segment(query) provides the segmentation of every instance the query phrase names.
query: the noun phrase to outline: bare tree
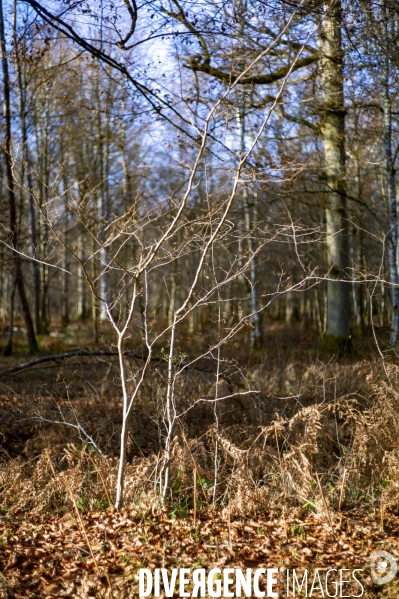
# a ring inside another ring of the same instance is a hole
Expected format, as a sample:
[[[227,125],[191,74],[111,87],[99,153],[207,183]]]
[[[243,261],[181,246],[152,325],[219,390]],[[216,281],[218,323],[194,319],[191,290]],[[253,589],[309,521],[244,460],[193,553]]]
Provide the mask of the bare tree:
[[[0,41],[2,60],[3,88],[4,98],[5,133],[5,137],[3,145],[3,150],[6,166],[6,174],[8,191],[9,211],[9,221],[11,240],[11,249],[14,250],[13,254],[15,274],[15,282],[18,292],[27,333],[29,349],[32,353],[36,353],[38,349],[32,320],[25,288],[21,257],[19,253],[19,219],[17,213],[17,206],[15,194],[15,185],[13,173],[12,156],[12,141],[11,122],[10,99],[10,86],[8,62],[5,33],[3,5],[0,1]],[[10,344],[7,349],[7,353],[11,353],[12,349]]]

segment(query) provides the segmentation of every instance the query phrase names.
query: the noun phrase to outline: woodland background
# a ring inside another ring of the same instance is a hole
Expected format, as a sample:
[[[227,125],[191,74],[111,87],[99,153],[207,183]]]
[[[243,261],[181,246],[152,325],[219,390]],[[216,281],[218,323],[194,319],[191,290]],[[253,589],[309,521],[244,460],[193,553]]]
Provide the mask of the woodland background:
[[[0,2],[1,87],[5,109],[1,120],[0,203],[0,388],[0,501],[4,531],[0,557],[6,573],[0,581],[2,596],[128,596],[142,564],[253,564],[306,565],[313,558],[323,566],[339,556],[343,563],[360,564],[386,539],[396,548],[399,479],[397,361],[399,306],[397,165],[399,150],[399,6],[391,0],[279,0],[99,1]]]

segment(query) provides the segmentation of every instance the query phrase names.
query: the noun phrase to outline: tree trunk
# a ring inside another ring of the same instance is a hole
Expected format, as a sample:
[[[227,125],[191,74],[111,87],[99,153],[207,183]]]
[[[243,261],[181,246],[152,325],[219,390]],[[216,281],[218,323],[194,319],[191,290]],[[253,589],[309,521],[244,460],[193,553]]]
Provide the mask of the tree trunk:
[[[64,329],[68,326],[70,322],[69,311],[69,286],[68,273],[66,272],[69,268],[68,254],[68,250],[64,246],[63,251],[62,268],[64,269],[61,273],[61,325]],[[68,217],[67,212],[67,208],[65,207],[66,214],[65,215],[65,230],[63,235],[64,239],[64,243],[66,247],[68,242],[67,225]]]
[[[397,203],[395,181],[395,172],[392,148],[392,106],[389,88],[390,68],[390,62],[388,52],[388,48],[386,46],[382,61],[381,76],[383,119],[384,150],[385,156],[385,169],[386,191],[388,204],[389,216],[388,259],[391,288],[392,314],[391,321],[391,334],[390,338],[391,344],[395,344],[398,336],[399,322],[399,278],[397,257],[398,247],[398,224]],[[385,1],[382,5],[382,19],[385,31],[385,40],[388,40],[388,15]]]
[[[93,341],[96,345],[98,342],[98,318],[97,299],[95,293],[92,292],[92,302],[91,306],[92,320],[92,327]],[[95,281],[97,274],[96,270],[95,253],[96,249],[95,240],[93,236],[92,246],[91,269],[91,273],[92,281]]]
[[[107,240],[105,230],[109,220],[109,191],[108,187],[109,167],[109,117],[107,114],[105,126],[102,121],[101,108],[100,79],[100,71],[99,64],[97,64],[97,129],[98,145],[99,167],[99,177],[100,181],[98,201],[98,212],[100,228],[98,238],[101,245],[100,254],[100,274],[99,278],[100,286],[100,321],[105,321],[107,318],[107,310],[110,304],[111,297],[109,263],[109,258],[107,250],[105,247]]]
[[[321,55],[320,66],[320,81],[323,104],[321,110],[321,128],[323,141],[326,194],[326,219],[328,280],[327,287],[327,312],[326,335],[341,347],[346,345],[350,330],[350,285],[344,281],[347,277],[348,257],[348,231],[346,211],[345,184],[345,114],[343,90],[343,64],[341,34],[341,23],[342,17],[341,0],[330,0],[324,4],[324,13],[319,38],[319,46]]]
[[[362,283],[359,283],[355,280],[352,284],[352,294],[353,318],[357,333],[360,335],[362,334],[362,325],[363,321],[362,316],[362,302],[361,297],[362,287]],[[361,263],[360,255],[361,253],[360,246],[360,232],[356,226],[352,232],[351,241],[351,250],[350,248],[352,268],[355,274],[356,270]]]
[[[250,303],[251,321],[252,326],[250,335],[251,347],[253,349],[261,349],[262,345],[262,338],[260,324],[260,316],[258,304],[258,297],[257,290],[258,278],[256,258],[255,253],[257,249],[253,231],[253,223],[256,222],[257,216],[257,191],[255,187],[254,194],[253,218],[251,218],[251,213],[248,198],[248,192],[244,196],[244,205],[246,229],[249,236],[249,241],[250,251],[252,255],[252,259],[250,265],[250,280],[251,284],[249,302]]]
[[[36,214],[34,202],[30,155],[29,151],[25,113],[26,109],[25,96],[26,98],[26,86],[24,89],[24,83],[21,65],[16,28],[17,18],[17,2],[14,0],[14,20],[13,29],[15,53],[17,72],[18,91],[19,97],[20,121],[23,149],[22,149],[27,171],[26,175],[29,195],[29,207],[31,231],[32,254],[33,258],[37,258],[37,231]],[[40,305],[40,270],[37,262],[33,259],[32,263],[34,306],[34,317],[36,332],[37,336],[41,334]]]
[[[248,198],[248,189],[246,185],[243,186],[243,211],[246,234],[249,236],[248,241],[249,250],[253,257],[250,263],[250,271],[249,275],[250,281],[250,286],[244,276],[241,277],[242,283],[248,294],[249,303],[250,319],[252,326],[250,335],[251,349],[260,349],[262,345],[262,338],[260,326],[260,318],[258,305],[257,286],[258,281],[256,259],[254,255],[256,248],[256,244],[252,231],[254,219],[256,222],[257,198],[257,192],[256,187],[254,193],[254,215],[251,214],[251,209]],[[237,107],[237,119],[240,131],[240,146],[241,156],[246,152],[245,142],[246,133],[245,120],[246,115],[244,103],[242,100],[242,104]],[[242,315],[238,317],[243,318],[242,305],[241,309]]]
[[[68,247],[69,237],[68,233],[69,225],[69,202],[68,179],[68,158],[66,154],[64,157],[64,174],[63,178],[64,194],[64,221],[63,242],[63,246],[62,250],[63,254],[62,261],[62,265],[63,271],[61,271],[61,327],[65,329],[70,324],[69,303],[70,305],[69,296],[69,275],[67,271],[69,270],[69,256]],[[63,156],[64,154],[63,145],[61,145]]]
[[[11,148],[11,125],[9,76],[7,54],[5,39],[3,8],[2,0],[0,0],[0,40],[2,59],[3,82],[4,104],[5,130],[5,138],[3,148],[6,166],[6,175],[8,191],[9,210],[11,239],[11,245],[16,251],[18,248],[19,225],[17,216],[15,192],[14,181],[12,169]],[[15,280],[18,291],[27,334],[29,351],[35,354],[38,350],[34,329],[25,288],[22,269],[21,258],[17,252],[14,252],[15,272]]]
[[[81,264],[78,262],[77,273],[77,308],[76,315],[79,320],[84,320],[87,316],[86,300],[85,287],[85,283],[84,272]],[[82,233],[82,227],[79,222],[78,229],[78,254],[79,260],[83,262],[84,258],[83,246]]]
[[[4,245],[0,243],[0,322],[6,319],[7,310],[6,305],[5,297],[6,295],[5,291],[6,287],[6,278],[4,264]]]
[[[50,176],[50,119],[51,93],[47,86],[42,97],[38,95],[35,98],[35,123],[39,176],[38,184],[39,190],[40,213],[42,217],[37,232],[37,236],[42,248],[41,254],[41,258],[43,262],[40,266],[40,311],[41,333],[47,335],[50,329],[50,302],[49,293],[50,289],[49,284],[49,268],[46,263],[49,249],[49,235],[48,214],[47,214],[49,194]]]
[[[177,259],[174,259],[172,265],[171,282],[171,286],[169,298],[168,315],[168,327],[172,327],[174,317],[174,313],[176,306],[176,293],[177,287],[176,283],[177,273]]]
[[[352,263],[353,275],[358,279],[356,271],[365,273],[364,252],[364,232],[362,226],[355,226],[352,236],[351,243]],[[364,308],[364,292],[363,294],[364,283],[358,281],[352,286],[354,323],[358,335],[363,335],[365,331]],[[359,202],[363,202],[363,184],[361,163],[360,158],[359,135],[358,131],[359,125],[359,112],[355,117],[355,140],[354,149],[356,157],[356,175],[355,179],[356,187],[356,192]],[[364,212],[362,208],[356,206],[356,211],[353,212],[353,220],[362,223],[364,219]]]
[[[13,347],[14,320],[14,311],[16,282],[14,277],[12,287],[12,291],[10,296],[9,317],[9,323],[8,340],[7,345],[4,351],[4,356],[8,356],[12,355]]]

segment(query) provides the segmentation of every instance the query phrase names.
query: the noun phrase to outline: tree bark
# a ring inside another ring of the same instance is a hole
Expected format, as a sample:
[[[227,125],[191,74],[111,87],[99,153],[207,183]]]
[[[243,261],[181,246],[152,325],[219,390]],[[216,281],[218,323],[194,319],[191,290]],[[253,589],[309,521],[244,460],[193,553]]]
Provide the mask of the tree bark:
[[[107,309],[110,304],[111,296],[109,262],[109,258],[107,250],[105,246],[107,241],[105,232],[106,226],[109,220],[109,192],[108,188],[109,166],[109,116],[107,115],[105,125],[102,121],[101,108],[100,79],[100,72],[99,63],[97,63],[97,86],[96,90],[97,98],[97,131],[98,145],[99,167],[99,178],[100,182],[98,199],[97,203],[100,228],[98,238],[101,245],[100,253],[100,275],[99,279],[100,285],[100,321],[105,321],[107,318]]]
[[[14,277],[12,287],[12,291],[10,296],[9,313],[9,323],[8,340],[7,345],[4,351],[4,356],[8,356],[12,355],[13,349],[13,345],[14,323],[15,291],[16,287],[16,282]]]
[[[383,119],[383,129],[385,161],[385,170],[386,192],[388,204],[389,218],[388,253],[388,260],[391,288],[392,315],[391,318],[391,331],[390,340],[391,344],[395,344],[397,340],[399,327],[399,297],[398,248],[398,219],[394,164],[392,146],[392,106],[390,94],[390,63],[388,51],[388,47],[385,47],[382,61],[381,76]],[[384,1],[381,6],[383,27],[384,25],[385,40],[389,41],[388,20],[388,16],[386,2]]]
[[[83,269],[81,264],[79,261],[77,269],[77,306],[76,315],[79,320],[84,320],[87,316],[86,298],[85,289],[85,281]],[[79,260],[83,262],[84,258],[83,245],[83,240],[82,227],[80,222],[78,228],[78,254]]]
[[[246,233],[249,237],[248,242],[249,250],[253,257],[250,264],[250,285],[246,285],[246,279],[242,276],[243,285],[248,294],[249,306],[249,310],[251,314],[250,320],[252,326],[250,336],[251,350],[262,348],[262,340],[258,302],[257,288],[258,280],[256,259],[255,255],[256,249],[256,244],[252,231],[254,219],[256,222],[257,198],[257,189],[254,190],[254,210],[255,214],[251,214],[251,209],[248,197],[248,189],[244,183],[243,190],[243,202],[242,206]],[[246,150],[245,143],[246,133],[245,120],[246,116],[244,99],[240,99],[238,104],[237,111],[237,118],[240,134],[240,150],[242,156]]]
[[[96,345],[98,342],[98,312],[97,299],[95,294],[92,290],[91,298],[92,298],[91,308],[92,320],[92,329],[93,341]],[[95,281],[97,274],[96,264],[95,259],[95,253],[96,249],[95,240],[93,236],[92,246],[91,269],[91,273],[92,281]]]
[[[15,251],[18,249],[19,226],[17,215],[14,179],[12,169],[11,146],[11,124],[10,101],[10,89],[8,63],[6,46],[4,22],[3,9],[3,2],[0,0],[0,40],[2,60],[4,102],[5,132],[5,138],[3,148],[6,166],[6,176],[8,191],[9,213],[11,237],[11,244]],[[27,334],[28,345],[30,353],[36,353],[38,350],[35,334],[24,283],[21,259],[20,255],[16,251],[14,252],[15,274],[15,281],[18,291]]]
[[[41,333],[45,335],[49,334],[51,317],[49,291],[50,291],[49,268],[47,265],[47,254],[49,250],[49,235],[48,214],[47,214],[49,194],[50,176],[50,166],[51,162],[50,149],[51,135],[50,126],[51,94],[47,85],[42,95],[36,94],[34,108],[34,123],[36,135],[36,147],[39,175],[38,184],[40,211],[42,217],[38,223],[37,232],[37,237],[42,249],[40,256],[43,262],[40,266],[40,324]]]
[[[69,200],[68,177],[68,155],[64,151],[62,142],[61,144],[64,166],[63,184],[64,190],[64,216],[63,246],[62,250],[63,254],[62,260],[61,283],[61,326],[65,329],[69,325],[70,321],[69,275],[67,271],[69,270],[69,254],[68,250],[69,236],[68,232],[69,226]]]
[[[33,192],[33,185],[31,169],[31,163],[28,143],[27,128],[25,115],[26,109],[26,85],[24,88],[24,81],[19,51],[16,26],[17,20],[17,2],[14,0],[14,23],[13,30],[16,64],[19,99],[20,121],[24,159],[27,171],[26,173],[29,196],[29,207],[31,231],[32,254],[35,259],[37,256],[37,230],[36,213]],[[34,316],[36,332],[37,336],[41,334],[40,305],[40,273],[38,263],[34,259],[32,262],[33,286],[34,300]]]
[[[319,35],[320,63],[320,81],[322,98],[321,117],[321,126],[324,154],[324,163],[326,194],[327,199],[326,206],[327,259],[329,273],[327,287],[327,320],[326,335],[340,344],[348,342],[350,328],[350,285],[346,282],[348,262],[348,233],[345,191],[345,114],[343,90],[343,57],[341,35],[342,9],[340,0],[330,0],[324,4],[324,13]]]
[[[67,248],[68,240],[68,209],[65,205],[64,222],[64,226],[63,241],[64,245],[63,249],[62,268],[64,269],[61,273],[61,325],[64,329],[70,324],[69,305],[69,275],[67,271],[69,268],[69,263],[68,258],[69,256]]]

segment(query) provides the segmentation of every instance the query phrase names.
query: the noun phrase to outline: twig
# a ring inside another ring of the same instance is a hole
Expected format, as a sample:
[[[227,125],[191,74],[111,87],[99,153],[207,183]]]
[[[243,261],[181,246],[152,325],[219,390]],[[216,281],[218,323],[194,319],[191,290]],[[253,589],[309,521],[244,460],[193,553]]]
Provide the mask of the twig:
[[[197,498],[197,472],[196,467],[195,465],[193,470],[194,482],[194,528],[196,525],[196,518]]]
[[[342,481],[341,486],[340,495],[339,500],[338,511],[341,511],[342,502],[344,493],[344,487],[346,475],[347,469],[346,471],[346,466],[344,469]]]

